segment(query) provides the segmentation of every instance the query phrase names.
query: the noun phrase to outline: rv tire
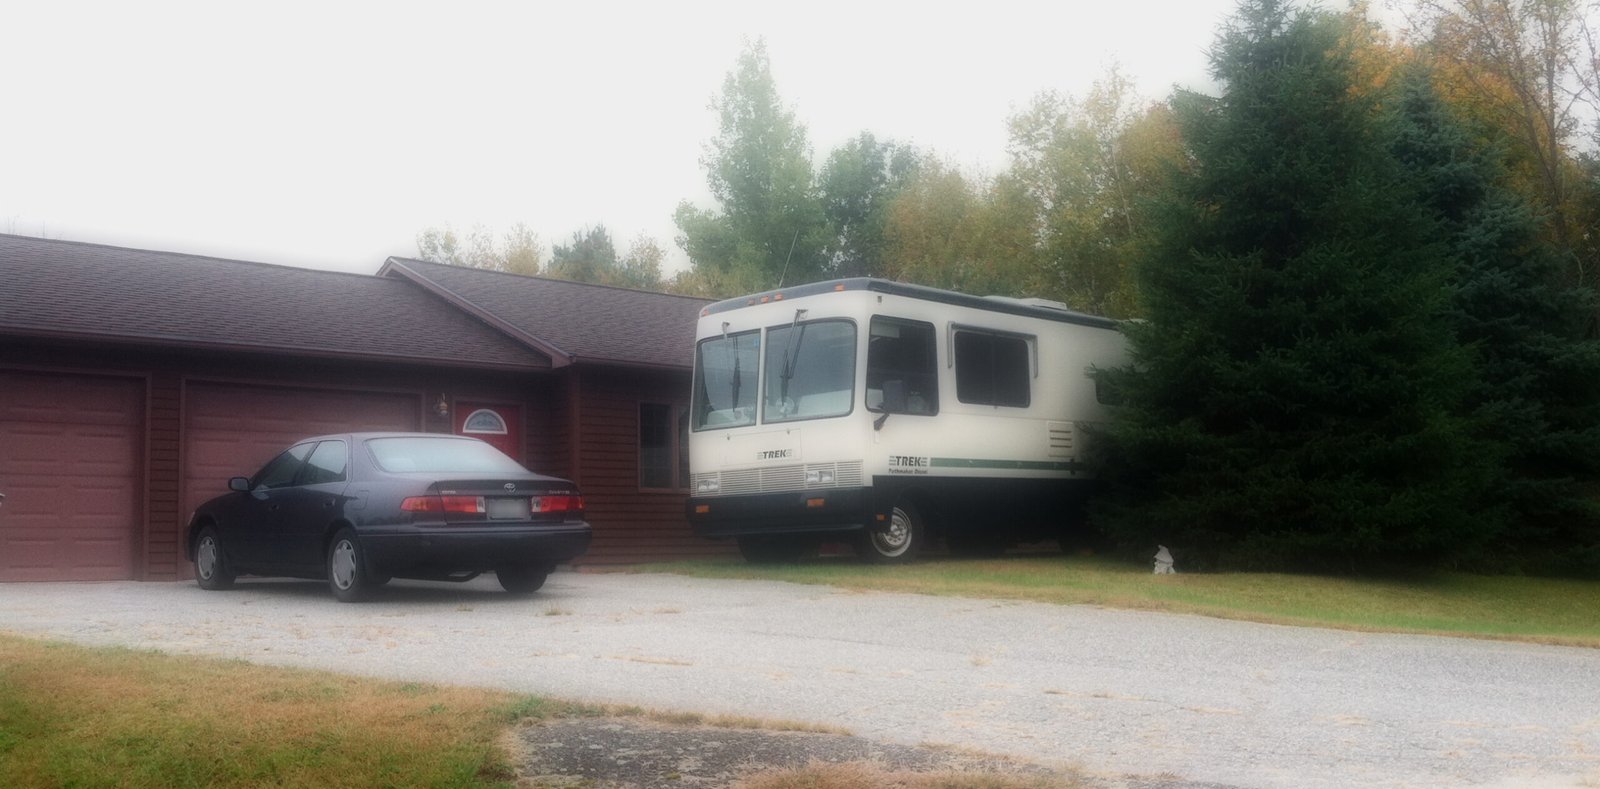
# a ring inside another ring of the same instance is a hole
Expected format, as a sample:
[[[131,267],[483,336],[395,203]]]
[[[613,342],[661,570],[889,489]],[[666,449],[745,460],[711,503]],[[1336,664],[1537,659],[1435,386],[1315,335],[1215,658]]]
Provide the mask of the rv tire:
[[[857,553],[863,561],[879,564],[903,563],[914,560],[920,552],[927,531],[922,518],[915,506],[909,500],[902,500],[894,506],[888,519],[883,522],[870,524],[859,533],[856,542]]]

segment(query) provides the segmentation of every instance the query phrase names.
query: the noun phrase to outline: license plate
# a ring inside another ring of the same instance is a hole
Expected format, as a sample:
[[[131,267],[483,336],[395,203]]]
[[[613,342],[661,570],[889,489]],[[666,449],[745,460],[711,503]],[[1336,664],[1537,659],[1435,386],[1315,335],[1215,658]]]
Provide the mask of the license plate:
[[[530,500],[524,496],[517,498],[490,498],[486,500],[486,506],[487,514],[490,519],[518,519],[525,520],[530,517]]]

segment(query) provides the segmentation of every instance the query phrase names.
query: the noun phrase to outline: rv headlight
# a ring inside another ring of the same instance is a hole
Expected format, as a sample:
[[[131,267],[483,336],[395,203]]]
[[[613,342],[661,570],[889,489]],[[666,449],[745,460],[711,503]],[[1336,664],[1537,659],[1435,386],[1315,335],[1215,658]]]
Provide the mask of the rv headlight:
[[[830,469],[811,469],[806,471],[806,485],[831,485],[834,481],[834,472]]]
[[[697,493],[713,493],[718,492],[720,486],[718,478],[706,478],[698,481],[696,487]]]

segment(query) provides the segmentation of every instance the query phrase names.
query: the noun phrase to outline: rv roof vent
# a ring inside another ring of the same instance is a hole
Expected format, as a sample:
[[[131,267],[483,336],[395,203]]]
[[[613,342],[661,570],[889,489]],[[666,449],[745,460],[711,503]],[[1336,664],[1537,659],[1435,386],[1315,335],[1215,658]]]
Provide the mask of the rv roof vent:
[[[994,295],[984,297],[992,300],[1026,306],[1064,311],[1072,311],[1064,302],[1035,297],[1018,298]]]

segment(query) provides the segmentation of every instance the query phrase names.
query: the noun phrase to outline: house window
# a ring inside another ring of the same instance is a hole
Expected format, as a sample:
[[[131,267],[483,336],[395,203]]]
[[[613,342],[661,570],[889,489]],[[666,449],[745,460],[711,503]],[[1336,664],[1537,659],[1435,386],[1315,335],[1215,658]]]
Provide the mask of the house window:
[[[689,481],[687,439],[689,423],[687,408],[675,405],[641,402],[639,414],[639,484],[642,489],[675,490],[686,488]]]
[[[461,433],[466,434],[483,434],[506,435],[508,431],[505,420],[494,409],[476,409],[465,419]]]
[[[1029,348],[1030,339],[1021,336],[957,330],[954,337],[955,363],[957,398],[961,403],[1026,408],[1031,403],[1031,356]]]

